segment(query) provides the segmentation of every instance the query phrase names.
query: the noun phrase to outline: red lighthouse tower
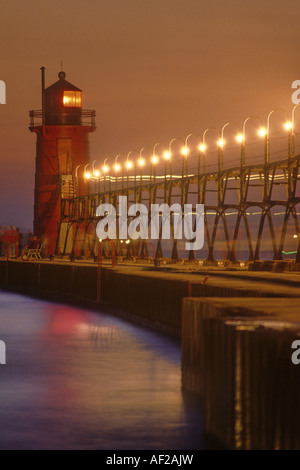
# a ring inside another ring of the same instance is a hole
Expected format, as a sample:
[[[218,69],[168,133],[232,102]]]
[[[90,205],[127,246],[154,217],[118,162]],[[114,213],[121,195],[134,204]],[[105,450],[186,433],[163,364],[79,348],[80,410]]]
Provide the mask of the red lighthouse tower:
[[[46,255],[52,255],[60,251],[58,236],[58,230],[60,222],[60,212],[63,183],[68,183],[69,197],[73,196],[72,177],[76,168],[80,166],[84,166],[89,163],[89,142],[88,135],[95,130],[95,111],[82,110],[82,90],[73,85],[66,80],[66,74],[62,71],[58,73],[59,80],[45,89],[45,68],[41,66],[42,84],[42,110],[36,110],[30,111],[30,131],[37,134],[36,151],[36,162],[34,208],[34,234],[41,238],[46,248]]]

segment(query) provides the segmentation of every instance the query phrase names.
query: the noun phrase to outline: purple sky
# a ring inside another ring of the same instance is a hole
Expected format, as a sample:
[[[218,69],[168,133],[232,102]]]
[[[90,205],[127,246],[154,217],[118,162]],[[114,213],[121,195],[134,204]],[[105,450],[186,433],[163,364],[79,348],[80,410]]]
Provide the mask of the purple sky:
[[[229,120],[241,124],[248,115],[256,114],[265,122],[269,110],[280,107],[292,112],[291,83],[300,78],[299,61],[300,31],[299,27],[300,7],[299,0],[103,0],[53,0],[49,3],[42,0],[11,1],[1,3],[0,22],[1,51],[0,60],[0,79],[5,81],[7,89],[7,105],[0,105],[0,225],[14,224],[23,228],[32,229],[34,180],[35,136],[28,131],[28,110],[41,108],[40,87],[40,66],[46,66],[46,87],[56,81],[62,59],[67,80],[83,90],[83,107],[97,110],[97,130],[91,137],[91,159],[102,159],[153,145],[159,141],[167,143],[175,136],[186,137],[190,132],[201,133],[209,126],[221,127]],[[279,114],[274,120],[282,121],[283,116]]]

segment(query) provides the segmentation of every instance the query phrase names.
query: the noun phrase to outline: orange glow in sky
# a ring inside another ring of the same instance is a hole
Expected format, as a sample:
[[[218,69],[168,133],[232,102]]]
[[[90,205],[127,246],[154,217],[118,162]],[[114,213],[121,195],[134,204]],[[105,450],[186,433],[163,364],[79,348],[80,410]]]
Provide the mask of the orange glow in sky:
[[[1,5],[0,32],[2,51],[0,59],[0,79],[6,83],[6,104],[0,104],[0,225],[10,224],[32,229],[35,161],[35,136],[28,131],[28,111],[41,108],[40,66],[46,66],[46,87],[55,82],[62,63],[67,80],[82,90],[82,104],[84,109],[95,109],[97,130],[90,138],[91,160],[102,160],[108,155],[110,167],[117,154],[127,155],[130,150],[153,146],[155,142],[169,142],[175,136],[185,136],[191,133],[202,134],[207,127],[221,127],[228,121],[242,123],[247,116],[258,115],[264,124],[270,110],[277,107],[291,111],[291,83],[300,78],[298,54],[300,39],[299,19],[300,15],[300,0],[253,0],[248,2],[235,0],[224,0],[103,0],[78,0],[26,1],[12,0]],[[226,128],[226,141],[230,137]]]

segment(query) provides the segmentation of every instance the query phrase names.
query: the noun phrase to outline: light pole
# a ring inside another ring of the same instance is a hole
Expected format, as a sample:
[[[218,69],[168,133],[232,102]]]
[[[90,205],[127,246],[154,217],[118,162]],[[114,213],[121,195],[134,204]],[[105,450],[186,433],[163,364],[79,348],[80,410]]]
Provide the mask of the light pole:
[[[121,166],[118,162],[118,158],[122,155],[120,154],[118,154],[115,158],[114,168],[116,176],[115,175],[116,187],[116,191],[118,188],[118,173],[121,168]],[[122,187],[123,185],[123,177],[122,179]]]
[[[151,150],[151,148],[149,147],[144,147],[140,150],[139,155],[138,164],[140,168],[140,198],[142,201],[142,185],[143,171],[143,167],[145,164],[145,160],[142,155],[143,151],[147,149]]]
[[[91,163],[92,167],[91,179],[94,179],[96,182],[96,186],[93,187],[96,188],[96,189],[99,194],[100,190],[100,178],[101,174],[100,170],[95,169],[95,163],[101,160],[95,160]],[[87,167],[89,164],[85,166]]]
[[[165,187],[166,189],[167,175],[167,161],[170,160],[171,160],[171,155],[169,151],[164,151],[163,156],[165,162],[164,165],[164,173]]]
[[[295,112],[300,103],[294,106],[292,112],[292,129],[291,127],[292,135],[292,153],[291,151],[292,157],[295,157]]]
[[[159,161],[158,157],[156,155],[152,155],[151,160],[150,177],[153,173],[153,181],[155,185],[156,179],[156,174],[155,167]]]
[[[172,147],[172,143],[177,140],[180,140],[184,145],[185,141],[180,137],[175,137],[169,142],[168,151],[168,158],[170,162],[170,166],[169,164],[170,170],[170,180],[172,180]]]
[[[187,158],[189,153],[189,149],[185,144],[185,146],[181,148],[181,153],[183,157],[182,160],[182,178],[186,177],[185,176],[185,160],[186,162],[186,167],[187,165]]]
[[[203,174],[205,174],[206,170],[206,144],[202,142],[199,146],[198,148],[199,150],[198,167],[198,174],[200,174],[200,163],[201,155],[202,153],[203,159]]]
[[[153,147],[151,150],[152,151],[152,155],[150,161],[150,184],[151,182],[152,170],[154,166],[158,163],[159,159],[156,153],[156,148],[160,145],[162,145],[165,149],[165,145],[163,143],[159,142],[157,142]],[[165,162],[165,186],[166,184],[166,160]],[[154,172],[155,174],[155,171]],[[155,178],[155,175],[154,176]]]
[[[207,149],[206,140],[206,136],[207,132],[212,131],[210,130],[217,131],[219,135],[220,138],[221,132],[218,128],[212,127],[209,128],[207,128],[203,133],[202,140],[202,144],[200,144],[199,149],[202,152],[203,156],[203,162],[204,166],[203,171],[205,174],[206,170],[206,147]],[[218,149],[218,168],[220,168],[220,157],[219,146]]]
[[[87,167],[92,163],[87,163],[84,167],[84,177],[87,172]]]
[[[117,174],[120,170],[121,168],[121,187],[122,193],[123,195],[124,185],[124,164],[122,165],[121,166],[118,162],[118,158],[124,155],[120,154],[118,154],[115,158],[115,162],[114,167],[116,174],[116,183],[117,181]]]
[[[237,135],[236,140],[241,143],[241,167],[245,166],[246,162],[246,125],[249,120],[254,119],[258,120],[260,124],[260,128],[262,128],[262,123],[259,117],[255,116],[249,116],[243,121],[242,133]]]
[[[151,161],[150,159],[151,167],[157,164],[159,160],[157,155],[156,154],[156,147],[160,146],[158,145],[163,145],[165,148],[165,145],[160,142],[156,142],[156,143],[157,144],[153,145],[152,154]],[[151,177],[151,170],[150,172],[150,179]],[[166,182],[166,178],[165,176],[165,180]]]
[[[283,112],[286,116],[287,121],[288,121],[288,117],[287,113],[284,109],[280,108],[276,108],[272,110],[271,110],[267,118],[267,126],[265,140],[265,164],[268,164],[270,159],[270,120],[271,116],[275,111],[279,111]]]
[[[126,165],[127,175],[127,197],[129,193],[129,170],[132,168],[133,164],[131,160],[129,160],[130,155],[137,151],[130,151],[127,155],[126,160],[125,167]]]
[[[81,167],[84,167],[84,165],[82,164],[79,165],[78,164],[75,170],[75,177],[76,191],[76,195],[78,195],[79,197],[80,189],[78,173],[78,169]]]
[[[96,182],[95,188],[96,186],[96,191],[99,195],[100,191],[100,178],[101,174],[99,170],[95,169],[93,171],[93,176]]]
[[[199,137],[201,140],[201,136],[199,134],[195,133],[191,133],[185,138],[185,142],[184,147],[182,150],[183,155],[186,157],[186,176],[188,176],[188,157],[189,153],[188,140],[190,137],[195,136]],[[198,155],[198,176],[200,172],[200,152]],[[199,147],[198,145],[198,149],[199,151]]]
[[[95,182],[94,187],[93,185],[94,190],[97,189],[97,182],[99,178],[100,174],[100,171],[95,169],[95,164],[97,160],[94,160],[92,163],[92,180],[96,181]]]
[[[106,184],[106,174],[108,173],[109,169],[109,168],[106,163],[106,162],[108,159],[108,158],[107,156],[104,160],[104,162],[102,168],[104,176],[104,186],[103,184],[104,190],[104,196],[105,198]],[[110,181],[109,183],[109,191],[110,189]]]
[[[87,195],[89,195],[89,181],[91,180],[91,176],[92,176],[90,172],[88,170],[87,172],[87,167],[91,164],[89,163],[84,166],[84,181],[87,185]]]
[[[140,185],[142,185],[142,179],[143,173],[142,169],[144,166],[146,162],[142,155],[144,150],[150,150],[152,153],[152,151],[151,147],[144,147],[140,150],[139,155],[138,164],[140,168]]]
[[[232,122],[227,122],[222,128],[221,133],[221,137],[218,142],[218,145],[220,149],[221,155],[221,165],[219,165],[219,171],[224,169],[224,144],[225,146],[224,134],[225,128],[229,126],[230,125],[234,125],[239,131],[239,127],[236,123]]]
[[[284,124],[285,131],[286,130],[288,133],[288,159],[290,162],[291,156],[291,137],[293,137],[292,123],[288,121]]]

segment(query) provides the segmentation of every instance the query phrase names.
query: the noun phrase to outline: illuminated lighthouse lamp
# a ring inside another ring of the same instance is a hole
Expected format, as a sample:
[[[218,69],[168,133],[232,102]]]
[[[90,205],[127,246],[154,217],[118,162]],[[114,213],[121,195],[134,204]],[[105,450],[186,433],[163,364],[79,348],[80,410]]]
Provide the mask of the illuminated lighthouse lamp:
[[[82,93],[78,91],[64,91],[63,98],[63,105],[66,107],[77,107],[81,108],[82,102]]]

